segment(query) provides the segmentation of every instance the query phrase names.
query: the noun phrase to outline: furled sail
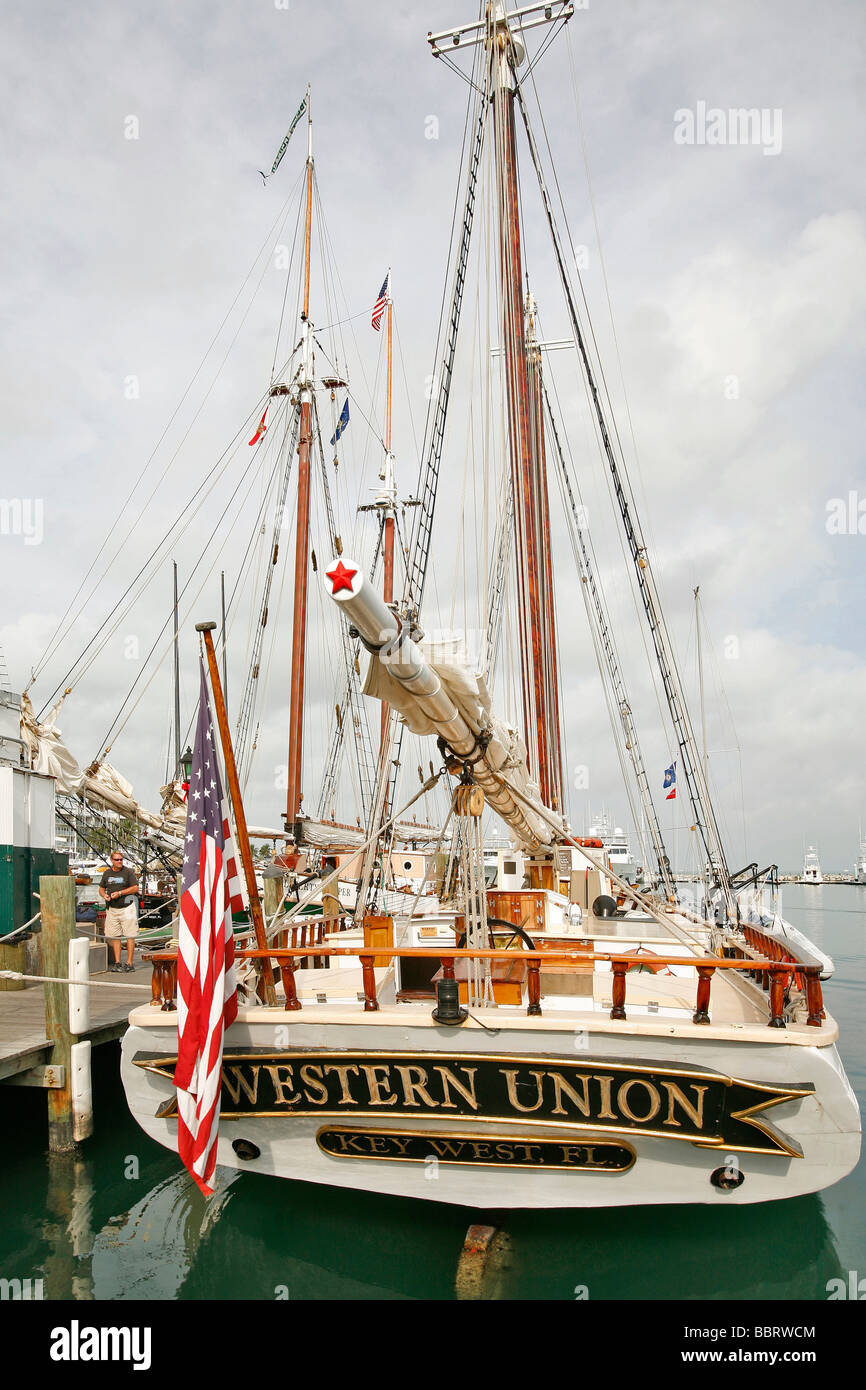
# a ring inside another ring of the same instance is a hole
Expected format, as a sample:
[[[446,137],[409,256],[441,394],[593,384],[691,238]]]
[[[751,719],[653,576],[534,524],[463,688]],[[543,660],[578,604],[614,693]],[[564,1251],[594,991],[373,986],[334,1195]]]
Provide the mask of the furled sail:
[[[516,730],[494,713],[483,677],[471,669],[461,640],[436,641],[412,640],[364,576],[361,566],[344,556],[325,569],[331,595],[357,629],[371,657],[363,692],[394,706],[412,733],[440,736],[458,756],[472,763],[474,774],[487,799],[510,828],[518,843],[531,850],[552,844],[557,836],[550,823],[552,813],[536,814],[531,803],[543,810],[537,785],[528,778],[526,747]]]

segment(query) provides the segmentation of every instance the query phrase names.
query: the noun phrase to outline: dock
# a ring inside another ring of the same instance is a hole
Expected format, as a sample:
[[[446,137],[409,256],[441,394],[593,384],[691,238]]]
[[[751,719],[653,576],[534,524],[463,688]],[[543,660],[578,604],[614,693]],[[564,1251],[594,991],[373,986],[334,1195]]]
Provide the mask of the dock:
[[[44,1085],[43,1068],[51,1066],[53,1045],[47,1034],[45,988],[40,985],[33,985],[23,990],[0,992],[0,1081],[23,1085]],[[119,1039],[126,1032],[128,1012],[150,998],[152,970],[149,963],[137,961],[132,975],[115,975],[105,971],[94,974],[91,978],[95,986],[91,991],[91,1027],[79,1037],[95,1046]],[[141,986],[137,991],[100,988],[100,982],[116,981]]]

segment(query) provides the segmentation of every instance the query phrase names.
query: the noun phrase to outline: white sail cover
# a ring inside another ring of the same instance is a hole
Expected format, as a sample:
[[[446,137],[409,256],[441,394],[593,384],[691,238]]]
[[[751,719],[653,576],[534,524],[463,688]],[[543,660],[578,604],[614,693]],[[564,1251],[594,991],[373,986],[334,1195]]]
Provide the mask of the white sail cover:
[[[510,827],[518,843],[530,848],[552,843],[556,836],[547,819],[535,814],[522,798],[542,806],[538,785],[528,776],[526,747],[518,732],[494,712],[483,676],[472,669],[463,633],[456,633],[443,640],[425,639],[411,644],[424,664],[433,672],[461,718],[473,735],[490,734],[486,749],[474,766],[477,779],[484,788],[488,800]],[[397,709],[412,732],[421,735],[448,734],[441,720],[431,716],[430,701],[422,695],[415,696],[406,684],[391,674],[387,654],[371,655],[364,685],[364,693],[386,702]],[[505,779],[520,795],[512,797],[491,772]]]
[[[21,736],[30,751],[31,767],[37,772],[54,778],[57,792],[62,795],[76,795],[128,818],[181,839],[185,821],[171,814],[168,824],[139,804],[134,798],[132,785],[108,762],[93,763],[84,772],[64,742],[56,722],[65,697],[59,698],[42,721],[37,720],[30,697],[25,693],[21,699]]]

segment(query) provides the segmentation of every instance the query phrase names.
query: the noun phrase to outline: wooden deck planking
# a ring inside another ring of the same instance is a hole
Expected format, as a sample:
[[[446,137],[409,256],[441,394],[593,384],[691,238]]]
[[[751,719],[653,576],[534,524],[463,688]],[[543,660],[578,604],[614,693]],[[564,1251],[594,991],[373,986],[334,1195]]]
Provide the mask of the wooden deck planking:
[[[0,1081],[51,1061],[51,1045],[45,1031],[45,1003],[43,986],[33,985],[22,991],[0,992]],[[121,1037],[126,1030],[128,1014],[132,1008],[141,1006],[151,995],[151,968],[149,963],[137,962],[134,974],[114,976],[104,971],[93,976],[93,981],[114,981],[139,984],[141,989],[117,991],[100,987],[92,989],[90,1003],[91,1027],[80,1038],[90,1040],[94,1046]]]

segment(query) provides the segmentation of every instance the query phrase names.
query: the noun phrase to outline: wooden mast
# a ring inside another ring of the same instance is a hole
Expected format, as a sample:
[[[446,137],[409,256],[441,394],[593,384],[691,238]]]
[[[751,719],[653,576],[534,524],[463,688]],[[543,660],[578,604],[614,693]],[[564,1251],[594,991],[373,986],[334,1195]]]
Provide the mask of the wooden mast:
[[[308,87],[307,102],[308,124],[308,152],[306,170],[306,203],[304,269],[304,290],[302,318],[303,358],[299,388],[300,412],[297,509],[288,758],[288,784],[286,810],[286,828],[290,831],[298,818],[303,794],[301,785],[302,765],[305,658],[308,575],[310,495],[310,456],[312,437],[312,334],[309,318],[313,161],[312,146],[311,99]]]
[[[542,799],[548,807],[561,808],[561,763],[554,635],[545,620],[548,601],[552,603],[552,585],[544,554],[549,542],[549,519],[543,470],[535,443],[537,412],[533,412],[527,361],[515,133],[513,64],[518,61],[516,40],[509,29],[500,0],[490,8],[487,39],[491,70],[499,224],[501,287],[511,469],[516,532],[517,588],[524,712],[530,771],[538,781]]]
[[[384,503],[383,552],[384,571],[383,580],[383,596],[386,604],[393,602],[394,580],[394,534],[395,530],[394,503],[396,497],[391,440],[392,388],[392,306],[389,268],[387,283],[387,355],[386,380],[385,449],[384,472],[382,495],[388,494]],[[390,706],[383,702],[381,710],[380,743],[380,757],[385,758],[390,714]]]

